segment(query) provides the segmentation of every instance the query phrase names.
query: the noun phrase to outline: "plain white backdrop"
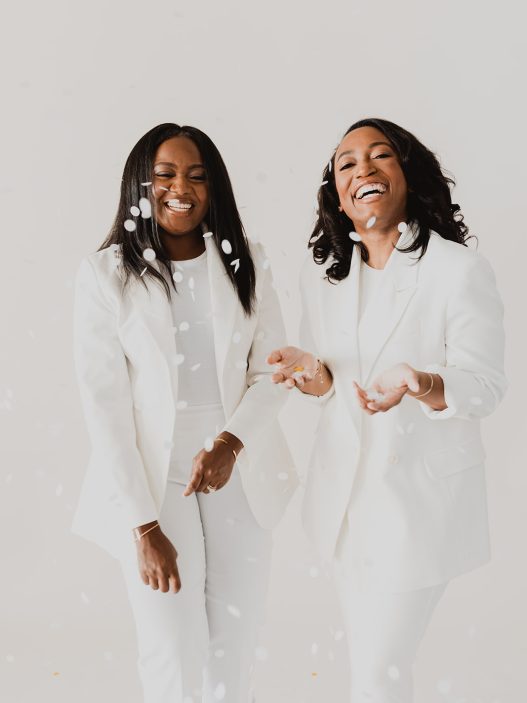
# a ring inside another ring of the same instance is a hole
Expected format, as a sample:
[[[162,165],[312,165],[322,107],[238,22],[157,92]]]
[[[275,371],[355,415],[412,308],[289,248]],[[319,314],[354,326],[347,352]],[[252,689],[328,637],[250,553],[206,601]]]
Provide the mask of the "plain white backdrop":
[[[100,550],[68,533],[89,450],[73,374],[71,337],[72,281],[81,258],[98,247],[114,218],[123,161],[138,138],[158,122],[171,121],[199,126],[214,139],[228,165],[247,232],[267,246],[292,341],[296,334],[299,309],[296,277],[313,220],[315,196],[323,167],[347,126],[360,117],[381,116],[403,125],[434,150],[457,181],[454,198],[494,268],[506,307],[508,395],[499,410],[484,423],[493,552],[492,564],[452,582],[438,608],[418,657],[417,703],[520,703],[526,692],[527,614],[526,517],[525,302],[525,134],[523,5],[519,2],[411,1],[244,2],[240,0],[79,2],[30,0],[11,8],[2,28],[2,202],[0,392],[0,542],[2,561],[0,612],[0,699],[2,703],[141,702],[133,624],[118,566]],[[347,655],[333,585],[300,533],[297,496],[277,531],[267,625],[262,633],[256,676],[259,703],[346,703]],[[304,469],[316,411],[292,399],[282,418],[301,473]]]

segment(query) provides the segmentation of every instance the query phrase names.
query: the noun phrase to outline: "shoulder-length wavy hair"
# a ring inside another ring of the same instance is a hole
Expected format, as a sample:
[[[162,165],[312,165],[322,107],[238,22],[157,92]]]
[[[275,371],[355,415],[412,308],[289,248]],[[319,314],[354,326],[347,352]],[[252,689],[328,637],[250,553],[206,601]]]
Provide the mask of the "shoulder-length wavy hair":
[[[426,251],[432,230],[444,238],[465,245],[468,238],[468,227],[464,224],[459,205],[452,203],[450,189],[456,182],[443,173],[437,157],[411,133],[392,122],[377,118],[367,118],[356,122],[347,130],[344,136],[361,127],[373,127],[382,132],[391,144],[397,156],[405,177],[408,189],[407,206],[407,224],[418,226],[419,232],[412,244],[400,251],[409,252],[421,250],[418,260]],[[353,241],[348,234],[355,229],[351,219],[343,212],[339,211],[339,198],[336,189],[334,171],[336,149],[324,171],[322,181],[327,181],[318,190],[318,216],[308,244],[312,248],[314,261],[322,266],[331,255],[333,261],[326,271],[329,282],[335,283],[347,277],[356,246],[364,260],[368,261],[368,252],[363,243]]]
[[[171,289],[167,279],[176,287],[171,275],[170,261],[163,246],[154,215],[154,203],[150,185],[153,180],[153,168],[156,152],[162,143],[173,137],[185,137],[193,141],[201,154],[208,181],[210,202],[206,220],[228,275],[246,314],[250,315],[254,311],[256,274],[247,239],[236,204],[230,179],[224,162],[216,146],[206,134],[195,127],[164,123],[148,131],[134,146],[127,159],[122,177],[120,197],[116,216],[110,231],[99,250],[115,244],[121,246],[125,288],[131,278],[137,278],[145,285],[148,278],[162,285],[170,299]],[[152,216],[144,219],[141,215],[135,218],[136,229],[131,232],[124,228],[125,220],[130,219],[130,207],[139,205],[140,198],[148,198],[152,207]],[[154,249],[158,263],[168,274],[167,278],[154,266],[143,258],[143,253],[146,248]],[[222,251],[221,242],[227,238],[232,246],[232,253],[228,255]],[[239,267],[236,273],[230,262],[239,258]]]

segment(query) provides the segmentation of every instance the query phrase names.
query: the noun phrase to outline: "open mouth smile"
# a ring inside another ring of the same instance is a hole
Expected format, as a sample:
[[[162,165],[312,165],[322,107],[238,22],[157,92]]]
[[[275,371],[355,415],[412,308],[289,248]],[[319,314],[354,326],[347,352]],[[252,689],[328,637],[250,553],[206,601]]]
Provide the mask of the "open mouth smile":
[[[380,182],[373,182],[364,184],[357,189],[354,195],[355,199],[363,201],[369,201],[380,196],[384,195],[387,189],[386,185]]]
[[[165,201],[164,205],[169,211],[180,214],[187,214],[193,209],[194,205],[188,201],[184,201],[177,199],[171,199],[166,201]]]

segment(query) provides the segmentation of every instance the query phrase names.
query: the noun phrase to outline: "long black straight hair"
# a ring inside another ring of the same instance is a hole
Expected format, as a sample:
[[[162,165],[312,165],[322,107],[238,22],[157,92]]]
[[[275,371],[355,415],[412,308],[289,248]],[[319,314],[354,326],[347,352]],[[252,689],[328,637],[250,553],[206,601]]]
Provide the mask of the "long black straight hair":
[[[444,174],[436,156],[411,133],[394,123],[380,118],[366,118],[355,122],[346,132],[344,136],[361,127],[372,127],[381,131],[393,146],[406,180],[408,189],[407,206],[407,225],[418,225],[419,234],[408,247],[399,251],[409,252],[421,250],[418,260],[426,252],[431,232],[434,231],[444,238],[465,245],[468,238],[468,227],[464,224],[459,205],[452,203],[450,188],[456,184],[453,178]],[[352,221],[343,211],[339,211],[339,199],[336,188],[334,172],[335,150],[323,173],[322,181],[327,182],[318,189],[318,216],[307,247],[313,248],[314,262],[323,265],[331,255],[334,260],[325,272],[330,282],[337,282],[347,277],[356,246],[364,260],[368,261],[368,252],[363,243],[353,241],[348,234],[355,229]]]
[[[206,221],[227,273],[246,314],[250,315],[254,311],[256,274],[247,239],[237,207],[231,183],[225,164],[216,146],[204,132],[192,126],[182,126],[172,123],[164,123],[153,128],[140,138],[128,156],[123,173],[117,213],[110,231],[99,250],[112,245],[120,245],[124,275],[124,288],[131,278],[138,279],[147,287],[146,278],[162,284],[170,300],[171,292],[167,277],[176,291],[175,283],[172,279],[170,261],[162,243],[153,211],[154,201],[151,191],[155,156],[160,144],[173,137],[185,137],[191,140],[199,150],[207,176],[210,201]],[[146,198],[150,203],[151,217],[131,216],[131,207],[140,205],[141,198]],[[147,247],[154,250],[157,262],[166,270],[167,278],[149,261],[143,259],[143,253]],[[221,247],[222,240],[229,240],[233,251],[227,255]],[[135,224],[135,229],[131,232],[125,228],[125,221],[131,219]],[[230,264],[239,258],[237,270]]]

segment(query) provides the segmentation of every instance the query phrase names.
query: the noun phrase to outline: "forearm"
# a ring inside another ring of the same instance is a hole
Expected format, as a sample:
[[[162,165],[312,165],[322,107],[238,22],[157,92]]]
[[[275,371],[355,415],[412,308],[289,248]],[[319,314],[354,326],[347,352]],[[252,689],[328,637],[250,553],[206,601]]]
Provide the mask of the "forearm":
[[[415,392],[408,390],[407,395],[415,398],[429,407],[433,410],[443,410],[447,408],[445,400],[443,380],[439,374],[433,374],[421,371],[416,371],[419,382],[419,390]]]
[[[327,367],[320,361],[318,364],[316,373],[311,381],[304,382],[300,389],[303,393],[316,396],[321,396],[328,392],[332,386],[333,380],[331,373]]]

